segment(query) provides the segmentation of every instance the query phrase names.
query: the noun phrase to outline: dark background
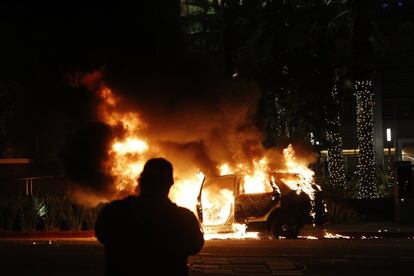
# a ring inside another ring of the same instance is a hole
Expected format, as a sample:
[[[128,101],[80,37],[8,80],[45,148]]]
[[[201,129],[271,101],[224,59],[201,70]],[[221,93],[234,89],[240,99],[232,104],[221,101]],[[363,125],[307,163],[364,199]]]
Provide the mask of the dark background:
[[[4,157],[19,157],[44,159],[57,158],[56,154],[62,145],[63,134],[94,118],[93,104],[96,100],[94,95],[76,84],[82,74],[103,68],[108,74],[105,79],[115,85],[133,86],[143,80],[156,79],[163,75],[181,71],[176,70],[183,56],[184,51],[179,23],[179,1],[140,1],[135,4],[113,3],[85,6],[67,2],[56,4],[43,4],[39,3],[25,4],[2,2],[0,9],[0,64],[1,106],[4,123],[0,137],[0,154]]]
[[[174,95],[183,98],[193,94],[193,87],[207,86],[212,79],[228,73],[228,65],[235,62],[223,57],[225,67],[215,61],[214,56],[190,53],[188,37],[183,33],[180,15],[180,1],[165,0],[161,1],[140,1],[134,4],[119,3],[114,1],[97,5],[78,5],[67,1],[54,4],[1,2],[0,10],[0,158],[33,158],[40,169],[45,167],[62,172],[57,163],[66,135],[95,120],[95,111],[93,107],[97,100],[94,94],[79,85],[79,75],[96,70],[106,71],[105,79],[110,85],[125,94],[131,94],[143,87],[155,87],[161,91],[163,85],[175,85]],[[380,80],[385,120],[413,120],[413,83],[411,79],[414,61],[413,20],[412,3],[408,1],[367,1],[366,12],[376,24],[375,37],[378,61],[377,75]],[[320,84],[298,83],[304,87],[297,88],[297,95],[287,95],[292,103],[290,115],[295,122],[297,113],[306,111],[304,115],[310,117],[311,107],[302,103],[313,103],[312,108],[320,106],[324,99],[323,94],[319,94]],[[279,65],[288,64],[292,74],[298,74],[291,81],[312,79],[316,73],[309,70],[323,58],[312,60],[307,53],[296,50],[283,56]],[[345,96],[344,120],[349,122],[343,131],[345,145],[351,145],[355,141],[353,94],[348,92]],[[235,1],[227,1],[230,5],[223,17],[227,23],[236,18],[252,18],[253,22],[261,16],[249,12],[257,1],[247,1],[244,7],[238,8]],[[236,51],[240,41],[236,39],[236,32],[229,24],[222,37],[217,38],[225,41],[224,51]],[[287,19],[303,1],[287,1],[292,6],[282,7],[282,1],[274,1],[285,13],[273,18],[283,26],[284,15]],[[255,78],[254,68],[239,64],[246,72]],[[274,50],[283,52],[281,37]],[[312,127],[317,126],[319,117],[313,116]],[[283,82],[283,78],[277,79],[278,75],[269,77],[276,82]],[[209,89],[198,93],[208,97]],[[270,67],[269,71],[274,72],[281,69]],[[49,166],[42,166],[42,162],[54,164]],[[262,112],[260,116],[265,117],[270,113]],[[164,79],[175,80],[161,84]],[[152,89],[140,89],[147,91],[149,95]]]

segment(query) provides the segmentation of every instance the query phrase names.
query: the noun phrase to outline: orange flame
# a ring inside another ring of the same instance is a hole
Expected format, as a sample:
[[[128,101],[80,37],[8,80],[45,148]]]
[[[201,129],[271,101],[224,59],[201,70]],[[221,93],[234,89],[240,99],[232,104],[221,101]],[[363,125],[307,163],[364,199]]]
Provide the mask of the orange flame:
[[[253,173],[249,175],[245,175],[244,180],[244,192],[248,194],[253,193],[261,193],[270,192],[272,191],[272,187],[266,184],[268,180],[268,173],[266,168],[267,162],[268,161],[264,158],[256,162],[255,160],[254,164],[254,168]]]
[[[234,199],[234,195],[233,191],[226,189],[222,189],[217,193],[212,193],[208,190],[204,191],[202,195],[203,209],[203,217],[205,225],[221,225],[225,223],[231,215],[232,205]]]
[[[99,107],[99,115],[102,121],[112,126],[121,126],[125,132],[125,136],[115,138],[109,151],[109,159],[106,165],[115,179],[115,186],[120,193],[132,193],[137,185],[136,181],[145,161],[143,154],[147,151],[149,147],[148,143],[136,135],[137,131],[145,125],[139,121],[139,114],[130,112],[128,113],[122,113],[117,110],[120,100],[115,96],[110,88],[106,87],[103,87],[97,92],[103,103]]]
[[[230,167],[227,163],[220,165],[219,168],[221,175],[235,174],[239,174],[243,175],[242,187],[241,188],[243,194],[267,193],[275,190],[281,195],[281,191],[273,174],[274,173],[282,173],[283,177],[280,180],[290,189],[299,193],[303,192],[307,194],[311,200],[312,209],[310,215],[314,217],[314,207],[315,187],[313,179],[314,172],[307,167],[307,164],[299,162],[295,156],[295,152],[291,144],[283,150],[284,162],[286,169],[272,172],[269,168],[268,161],[265,157],[259,160],[253,160],[253,167],[251,170],[247,164],[240,163],[234,168]],[[226,192],[229,190],[221,189],[218,193],[210,194],[210,191],[205,190],[202,198],[203,206],[203,213],[208,213],[208,219],[204,223],[207,225],[220,225],[227,221],[231,215],[231,203],[234,202],[234,195]],[[228,198],[224,198],[219,193],[226,193]],[[223,203],[225,199],[228,203]],[[239,235],[240,233],[235,234]]]
[[[288,147],[283,150],[283,153],[286,163],[285,162],[287,168],[286,171],[279,171],[282,172],[287,172],[298,177],[293,178],[288,177],[282,178],[282,181],[291,189],[295,191],[299,194],[302,192],[306,193],[310,197],[311,201],[315,199],[315,191],[313,183],[314,172],[305,165],[297,161],[295,156],[295,152],[291,143]],[[319,190],[320,186],[315,185]]]
[[[109,151],[109,158],[106,162],[106,167],[114,177],[116,188],[120,195],[133,193],[137,186],[137,179],[146,160],[151,157],[164,155],[155,145],[140,136],[140,131],[146,127],[145,123],[140,119],[139,113],[133,112],[122,112],[120,106],[123,100],[115,96],[109,87],[103,86],[97,91],[101,101],[98,111],[101,120],[110,125],[122,129],[122,134],[115,138]],[[265,156],[261,159],[254,160],[250,163],[247,159],[233,167],[227,163],[221,164],[218,168],[221,175],[234,174],[243,174],[243,192],[248,194],[270,192],[275,189],[281,193],[272,174]],[[181,206],[186,207],[194,212],[204,174],[194,166],[189,168],[184,172],[176,172],[173,186],[170,191],[169,198]],[[223,189],[217,193],[203,192],[202,196],[204,221],[210,225],[216,225],[223,224],[231,215],[235,195],[233,191],[227,189]],[[305,192],[313,200],[315,191],[312,186],[314,173],[305,165],[296,160],[293,146],[289,145],[283,152],[286,170],[282,171],[297,175],[299,179],[282,178],[282,181],[291,189],[298,193]],[[236,227],[239,235],[242,231],[240,227]]]

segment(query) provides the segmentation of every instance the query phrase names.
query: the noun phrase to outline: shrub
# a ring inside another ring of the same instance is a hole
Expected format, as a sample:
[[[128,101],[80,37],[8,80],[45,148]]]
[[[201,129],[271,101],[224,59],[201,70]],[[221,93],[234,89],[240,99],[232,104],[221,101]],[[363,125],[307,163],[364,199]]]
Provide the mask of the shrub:
[[[0,195],[0,231],[33,231],[37,230],[56,231],[70,231],[93,230],[94,224],[98,213],[102,205],[92,208],[73,203],[68,196],[50,195],[41,197],[27,196],[8,196]]]

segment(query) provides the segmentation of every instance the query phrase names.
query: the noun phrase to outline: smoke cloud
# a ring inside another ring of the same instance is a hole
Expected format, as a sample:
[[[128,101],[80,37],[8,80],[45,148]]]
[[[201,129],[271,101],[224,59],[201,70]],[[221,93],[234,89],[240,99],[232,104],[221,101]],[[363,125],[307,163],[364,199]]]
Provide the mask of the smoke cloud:
[[[164,156],[173,163],[175,175],[177,179],[193,176],[199,169],[208,177],[219,175],[219,165],[226,163],[233,167],[242,164],[253,169],[253,161],[266,157],[269,161],[269,169],[283,169],[284,164],[282,148],[265,149],[262,144],[263,138],[254,121],[255,114],[260,92],[255,83],[239,79],[223,79],[208,63],[200,61],[195,65],[192,61],[187,66],[183,64],[173,73],[169,72],[153,78],[137,78],[136,82],[120,77],[115,78],[107,71],[94,72],[83,78],[85,84],[92,92],[103,86],[109,86],[118,99],[116,110],[121,113],[133,113],[142,124],[137,134],[149,143],[150,148],[145,158]],[[90,124],[68,140],[64,157],[69,179],[73,180],[85,193],[79,193],[78,197],[90,193],[95,196],[110,199],[121,195],[114,190],[114,180],[103,165],[108,159],[108,150],[113,137],[120,137],[125,133],[120,125],[110,127],[104,124]],[[309,151],[305,147],[296,149],[305,156],[311,156]],[[96,112],[99,113],[99,106],[102,102],[97,101]],[[195,70],[189,75],[185,74],[191,69]]]
[[[233,79],[226,80],[215,76],[215,72],[203,70],[202,75],[193,75],[189,78],[183,75],[183,71],[170,75],[165,75],[156,80],[140,80],[136,83],[127,85],[120,79],[114,81],[106,71],[90,73],[83,79],[89,90],[96,90],[105,81],[120,101],[117,107],[121,113],[134,112],[144,124],[139,131],[139,136],[150,142],[152,147],[159,149],[152,154],[160,153],[173,162],[175,171],[182,175],[186,171],[193,173],[195,167],[208,176],[218,175],[218,165],[223,163],[236,164],[241,161],[251,160],[256,157],[262,156],[264,152],[261,142],[262,138],[253,121],[257,101],[260,95],[258,89],[254,83]],[[81,186],[103,195],[112,193],[113,180],[101,165],[109,157],[105,153],[110,147],[109,143],[114,136],[119,135],[118,129],[100,124],[89,124],[72,136],[68,137],[63,156],[68,178]],[[96,113],[100,103],[97,100]]]
[[[134,89],[122,90],[123,85],[118,86],[109,82],[115,93],[123,99],[125,111],[133,111],[138,113],[145,126],[140,132],[141,136],[156,144],[163,149],[162,153],[174,152],[171,156],[178,156],[182,159],[191,159],[192,163],[197,164],[205,174],[217,175],[217,166],[222,163],[236,164],[238,162],[252,159],[263,155],[264,150],[261,144],[262,136],[256,127],[253,120],[260,93],[255,83],[236,79],[226,79],[219,77],[213,69],[205,70],[209,65],[201,61],[196,67],[192,61],[188,66],[194,66],[193,70],[198,72],[188,76],[184,74],[191,69],[183,70],[181,64],[181,72],[177,72],[173,75],[165,75],[157,82],[151,84],[147,82],[142,85],[138,84]]]
[[[99,122],[86,123],[82,128],[81,128],[67,136],[63,148],[61,152],[61,156],[65,170],[65,175],[67,179],[73,182],[71,186],[74,188],[73,193],[78,194],[83,194],[84,198],[81,202],[88,202],[84,199],[92,197],[103,199],[108,198],[109,195],[116,194],[115,188],[113,185],[113,178],[105,167],[103,161],[108,159],[108,149],[114,136],[111,128],[106,124]]]

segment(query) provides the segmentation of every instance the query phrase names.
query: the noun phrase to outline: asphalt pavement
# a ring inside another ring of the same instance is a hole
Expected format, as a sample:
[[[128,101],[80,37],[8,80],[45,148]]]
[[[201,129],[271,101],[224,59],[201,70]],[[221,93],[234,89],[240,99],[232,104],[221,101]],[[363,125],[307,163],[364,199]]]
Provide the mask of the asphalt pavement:
[[[199,254],[190,257],[188,261],[192,276],[241,275],[307,275],[311,276],[370,275],[413,275],[414,247],[414,240],[390,239],[355,239],[285,240],[270,239],[266,240],[252,240],[208,240]],[[104,248],[95,240],[46,240],[38,239],[34,240],[23,239],[19,240],[0,240],[0,259],[1,275],[29,275],[33,276],[58,275],[65,275],[94,276],[103,275],[104,261]]]

